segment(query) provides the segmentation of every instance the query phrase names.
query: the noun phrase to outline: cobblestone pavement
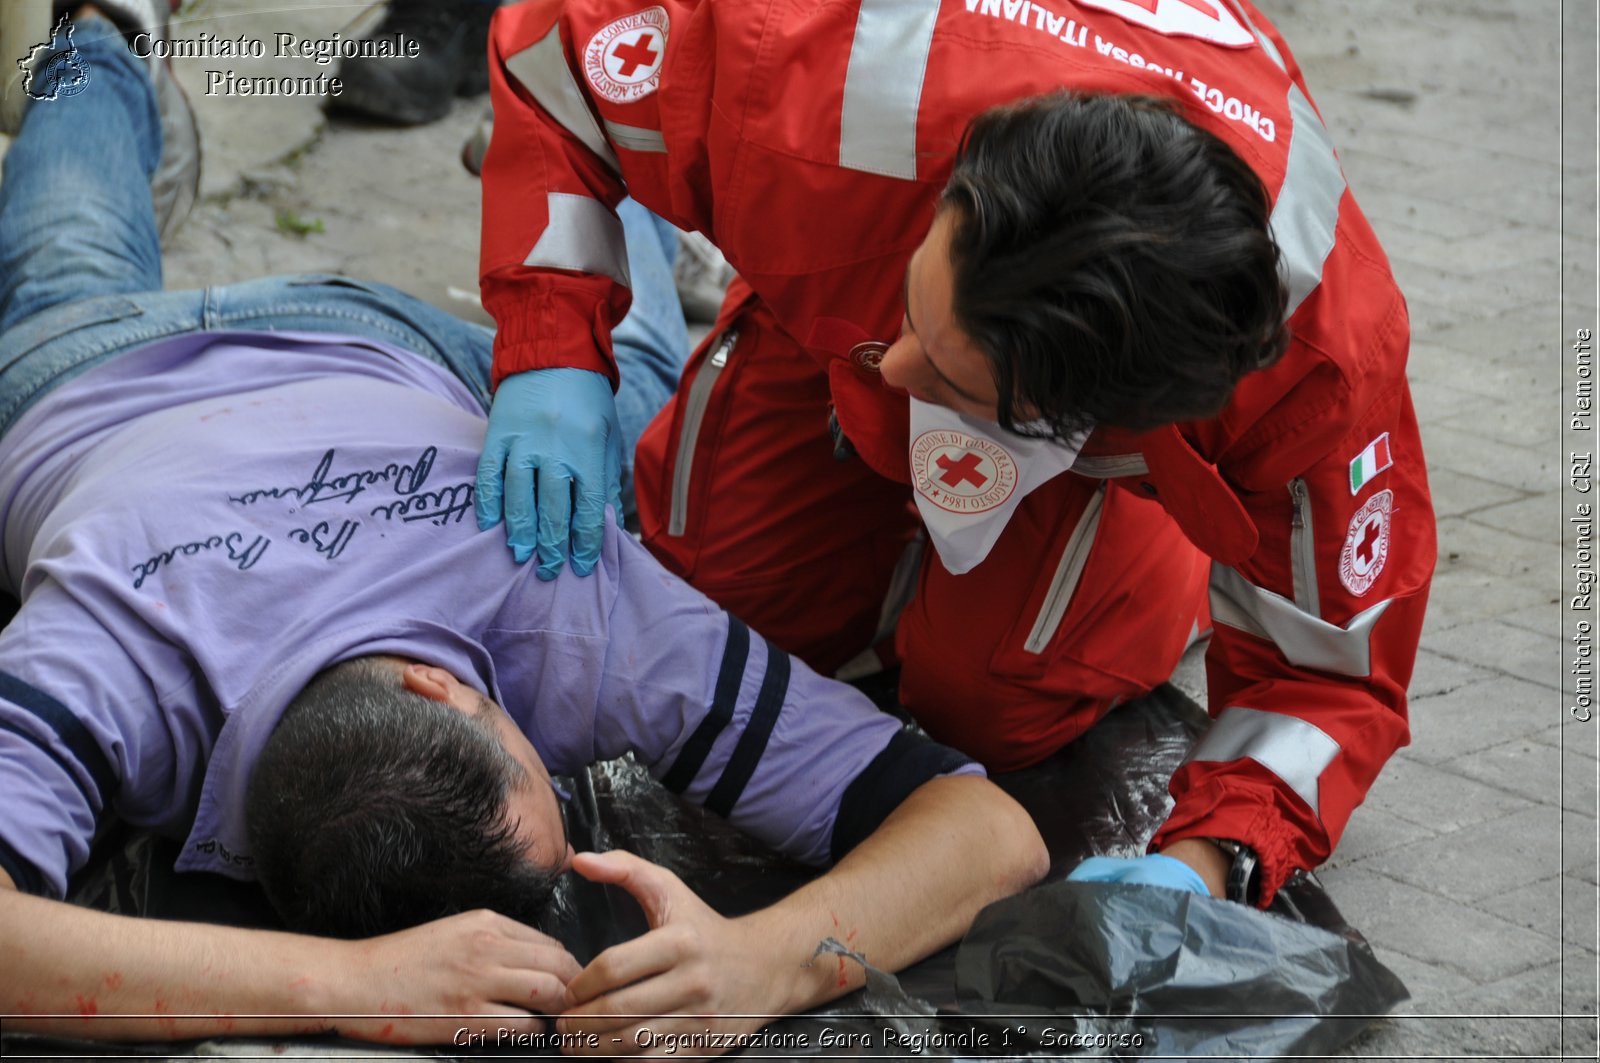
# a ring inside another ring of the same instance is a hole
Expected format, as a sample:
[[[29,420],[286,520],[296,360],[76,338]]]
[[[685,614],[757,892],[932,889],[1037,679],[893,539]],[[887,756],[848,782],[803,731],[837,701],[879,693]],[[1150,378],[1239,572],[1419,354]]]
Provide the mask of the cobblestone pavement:
[[[1568,715],[1575,616],[1566,606],[1573,495],[1564,496],[1569,452],[1594,450],[1583,434],[1564,434],[1575,366],[1566,348],[1578,327],[1596,328],[1595,4],[1552,0],[1259,0],[1293,45],[1335,138],[1351,185],[1384,243],[1410,303],[1414,332],[1411,372],[1439,519],[1440,562],[1412,691],[1413,742],[1384,772],[1322,877],[1345,913],[1412,989],[1414,1001],[1361,1037],[1345,1055],[1364,1058],[1596,1058],[1596,727]],[[167,284],[176,288],[314,268],[387,281],[467,316],[483,317],[474,300],[480,193],[456,157],[483,103],[461,102],[445,122],[403,131],[324,120],[314,103],[202,97],[205,61],[179,66],[199,102],[208,155],[204,203],[167,253]],[[284,30],[326,34],[361,18],[361,7],[215,0],[194,11],[227,35]]]

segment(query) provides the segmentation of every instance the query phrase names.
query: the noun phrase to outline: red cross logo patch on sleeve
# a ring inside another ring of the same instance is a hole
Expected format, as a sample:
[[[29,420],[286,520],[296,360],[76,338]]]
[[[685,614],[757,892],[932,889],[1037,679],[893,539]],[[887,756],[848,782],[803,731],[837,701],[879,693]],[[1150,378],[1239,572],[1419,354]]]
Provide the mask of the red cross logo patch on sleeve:
[[[636,101],[654,92],[658,86],[660,69],[665,55],[669,21],[665,8],[657,6],[612,21],[591,38],[584,51],[584,69],[589,82],[600,96],[617,103]]]
[[[1361,596],[1367,593],[1380,575],[1387,559],[1391,537],[1393,492],[1385,489],[1371,498],[1352,516],[1340,557],[1339,572],[1341,583],[1354,595]]]
[[[1109,12],[1135,24],[1153,29],[1164,34],[1193,37],[1228,47],[1247,47],[1255,44],[1255,38],[1222,0],[1077,0],[1081,5]]]

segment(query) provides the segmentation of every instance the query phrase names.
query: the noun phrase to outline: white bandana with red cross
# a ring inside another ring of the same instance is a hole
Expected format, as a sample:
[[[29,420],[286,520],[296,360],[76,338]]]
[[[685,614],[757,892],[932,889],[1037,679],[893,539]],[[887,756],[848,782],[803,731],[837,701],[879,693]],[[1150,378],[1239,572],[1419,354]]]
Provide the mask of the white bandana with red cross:
[[[1073,466],[1083,439],[1068,445],[1050,440],[1029,438],[1007,432],[991,423],[971,419],[947,408],[911,399],[910,464],[916,504],[943,565],[957,576],[971,570],[984,560],[1022,500],[1036,488]]]

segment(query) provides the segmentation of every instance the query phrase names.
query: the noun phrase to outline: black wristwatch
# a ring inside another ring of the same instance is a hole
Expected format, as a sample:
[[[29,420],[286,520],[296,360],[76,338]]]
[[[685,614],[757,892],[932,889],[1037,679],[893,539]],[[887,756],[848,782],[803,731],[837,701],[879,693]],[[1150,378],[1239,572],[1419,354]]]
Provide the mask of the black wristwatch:
[[[1259,862],[1256,852],[1247,845],[1231,839],[1211,838],[1211,841],[1230,855],[1231,861],[1225,884],[1224,896],[1227,900],[1256,907],[1260,894],[1260,879]]]

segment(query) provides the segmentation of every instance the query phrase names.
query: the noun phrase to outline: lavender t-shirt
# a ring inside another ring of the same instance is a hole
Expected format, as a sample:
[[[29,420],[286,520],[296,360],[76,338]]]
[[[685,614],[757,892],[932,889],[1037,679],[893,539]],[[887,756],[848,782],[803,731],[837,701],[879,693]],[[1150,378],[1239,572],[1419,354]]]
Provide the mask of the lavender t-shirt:
[[[533,566],[513,564],[501,528],[479,533],[472,515],[474,473],[485,430],[482,409],[458,381],[425,359],[372,340],[296,333],[199,333],[127,353],[55,390],[33,407],[0,442],[0,579],[23,603],[0,640],[0,862],[22,888],[61,897],[69,874],[84,864],[99,816],[109,808],[131,823],[187,837],[178,866],[254,878],[241,809],[253,762],[288,701],[323,667],[353,656],[386,652],[438,664],[501,702],[557,775],[631,751],[672,786],[785,852],[812,863],[827,859],[842,798],[857,778],[879,779],[900,726],[856,692],[791,661],[654,562],[631,538],[608,525],[600,566],[591,577],[537,581]],[[977,766],[923,755],[919,777]]]

